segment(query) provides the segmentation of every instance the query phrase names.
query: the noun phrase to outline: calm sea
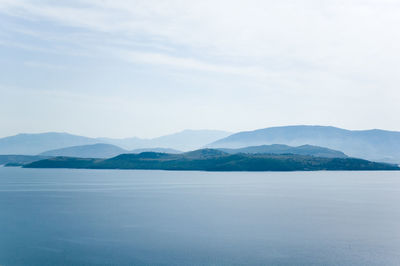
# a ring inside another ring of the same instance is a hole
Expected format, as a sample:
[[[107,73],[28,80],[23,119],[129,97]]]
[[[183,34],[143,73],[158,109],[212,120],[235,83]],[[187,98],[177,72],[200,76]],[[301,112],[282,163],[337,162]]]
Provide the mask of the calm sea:
[[[42,169],[0,168],[0,265],[231,265],[400,265],[400,172],[263,172],[257,173],[145,171]]]

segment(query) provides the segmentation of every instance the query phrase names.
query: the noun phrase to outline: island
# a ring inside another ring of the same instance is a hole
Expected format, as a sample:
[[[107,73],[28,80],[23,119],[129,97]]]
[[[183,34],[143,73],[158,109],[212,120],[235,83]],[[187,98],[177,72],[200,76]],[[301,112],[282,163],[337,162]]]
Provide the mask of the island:
[[[122,154],[109,159],[87,158],[63,157],[55,157],[37,161],[24,165],[23,168],[67,168],[90,169],[140,169],[163,170],[186,170],[209,171],[306,171],[329,170],[350,170],[354,171],[379,170],[400,170],[399,166],[393,164],[374,162],[357,158],[345,157],[320,157],[308,155],[290,154],[258,154],[242,153],[232,154],[216,149],[202,149],[180,154],[176,154],[153,152],[145,152],[138,154]]]

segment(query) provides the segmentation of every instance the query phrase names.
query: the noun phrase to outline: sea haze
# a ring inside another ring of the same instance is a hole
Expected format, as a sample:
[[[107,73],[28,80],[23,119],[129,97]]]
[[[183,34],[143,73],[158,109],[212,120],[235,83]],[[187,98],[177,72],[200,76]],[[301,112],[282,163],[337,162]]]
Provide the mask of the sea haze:
[[[229,265],[400,265],[400,259],[400,172],[328,172],[212,172],[105,170],[33,169],[0,167],[0,265]]]

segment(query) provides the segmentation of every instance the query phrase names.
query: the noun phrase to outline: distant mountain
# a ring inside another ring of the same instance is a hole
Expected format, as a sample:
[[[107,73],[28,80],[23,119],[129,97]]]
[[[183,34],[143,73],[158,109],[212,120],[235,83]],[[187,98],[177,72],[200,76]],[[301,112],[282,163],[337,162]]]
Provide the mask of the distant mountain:
[[[178,154],[183,152],[181,151],[169,148],[143,148],[141,149],[135,149],[130,151],[129,153],[133,153],[137,154],[145,152],[152,152],[163,153]]]
[[[146,152],[138,154],[124,154],[108,159],[88,159],[65,157],[56,157],[35,162],[23,166],[29,168],[75,168],[98,169],[147,169],[170,170],[192,170],[215,171],[302,171],[325,170],[400,170],[398,166],[382,163],[378,163],[360,159],[350,158],[326,158],[302,155],[245,154],[229,154],[219,150],[209,149],[203,149],[181,154],[170,154],[164,153]]]
[[[92,158],[110,158],[124,153],[128,153],[130,152],[114,145],[100,143],[98,144],[84,145],[68,147],[64,148],[47,151],[40,154],[40,155],[45,156],[65,156],[69,157]]]
[[[242,148],[235,149],[223,148],[219,148],[219,150],[232,154],[238,153],[261,154],[288,154],[305,155],[309,155],[317,157],[336,158],[346,158],[347,155],[340,151],[330,149],[322,147],[309,145],[304,145],[296,147],[292,147],[287,145],[277,144],[267,145],[253,146]]]
[[[325,147],[332,149],[339,150],[352,157],[362,158],[370,160],[396,163],[400,163],[400,132],[380,130],[357,130],[355,131],[325,126],[287,126],[283,127],[274,127],[244,132],[237,133],[207,145],[208,147],[221,148],[240,148],[249,146],[253,146],[275,144],[283,144],[293,146],[298,146],[307,144]]]
[[[110,144],[118,146],[128,150],[136,149],[163,148],[182,150],[190,150],[200,148],[209,143],[230,135],[231,133],[223,131],[209,130],[186,130],[181,132],[152,139],[141,139],[136,137],[123,139],[101,138],[92,138],[68,134],[69,133],[58,133],[20,134],[4,138],[0,138],[0,154],[15,154],[36,155],[51,150],[75,146],[88,145],[102,143]]]
[[[188,151],[201,148],[209,143],[228,136],[232,134],[232,133],[224,131],[214,130],[185,130],[178,133],[173,134],[160,137],[151,140],[152,147],[168,147],[184,151]]]
[[[99,141],[95,139],[70,134],[66,133],[57,133],[53,132],[51,133],[29,134],[19,134],[14,136],[2,138],[0,140],[0,154],[15,154],[36,155],[45,151],[55,149],[72,146],[79,145],[85,145],[98,143]]]
[[[123,138],[119,139],[102,137],[97,139],[99,143],[106,143],[110,144],[115,145],[124,149],[129,150],[141,148],[145,148],[150,139],[142,139],[137,137]]]
[[[98,139],[104,142],[116,145],[129,150],[133,149],[137,149],[160,148],[167,148],[179,150],[183,151],[187,151],[201,148],[209,143],[228,136],[232,134],[230,132],[214,130],[185,130],[180,132],[172,134],[150,139],[131,138],[123,139],[116,139],[104,138]]]

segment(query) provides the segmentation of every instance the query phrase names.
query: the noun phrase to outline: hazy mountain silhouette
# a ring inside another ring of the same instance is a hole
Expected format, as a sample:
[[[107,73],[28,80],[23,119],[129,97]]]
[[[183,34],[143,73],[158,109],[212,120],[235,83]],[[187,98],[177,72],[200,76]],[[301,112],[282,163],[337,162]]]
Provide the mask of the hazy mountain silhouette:
[[[75,146],[58,149],[47,151],[39,154],[45,156],[66,156],[70,157],[91,158],[110,158],[124,153],[128,153],[130,152],[114,145],[99,143],[100,144],[83,145],[79,146]]]
[[[151,139],[129,138],[122,139],[102,138],[92,138],[74,135],[66,133],[57,133],[53,132],[49,133],[29,134],[20,134],[4,138],[0,138],[0,154],[15,154],[36,155],[51,150],[65,148],[75,146],[88,145],[102,143],[115,145],[127,150],[137,149],[162,148],[166,148],[186,151],[199,148],[211,142],[232,134],[224,131],[210,130],[186,130],[177,133]]]
[[[99,141],[93,138],[84,137],[70,134],[66,133],[62,133],[50,132],[51,133],[28,134],[20,134],[13,136],[2,138],[0,140],[0,154],[16,154],[35,155],[49,150],[72,146],[81,145],[85,145],[98,143]]]
[[[327,126],[285,126],[283,127],[274,127],[244,132],[237,133],[207,145],[208,147],[223,148],[240,148],[250,146],[277,144],[283,144],[293,146],[307,145],[305,144],[320,146],[342,151],[349,156],[354,157],[377,161],[382,161],[396,163],[400,163],[400,132],[389,131],[373,129],[374,130],[347,130],[339,128]]]
[[[224,131],[214,130],[184,130],[184,131],[155,138],[149,139],[132,138],[120,139],[100,138],[100,141],[116,145],[128,150],[146,148],[169,148],[183,151],[187,151],[197,149],[209,144],[209,143],[228,136],[232,134],[232,133]]]
[[[19,134],[15,136],[0,138],[0,154],[14,154],[35,155],[52,150],[75,146],[90,145],[102,143],[116,145],[122,153],[149,151],[174,153],[178,151],[166,150],[159,150],[159,148],[187,151],[197,149],[201,147],[222,148],[243,148],[251,146],[282,144],[291,146],[314,145],[340,151],[351,157],[363,158],[368,160],[400,163],[400,132],[380,130],[359,130],[355,131],[323,126],[286,126],[284,127],[276,127],[236,133],[231,135],[227,132],[211,130],[187,130],[173,134],[151,139],[129,138],[125,139],[91,138],[63,133]],[[109,156],[114,152],[100,157]]]

